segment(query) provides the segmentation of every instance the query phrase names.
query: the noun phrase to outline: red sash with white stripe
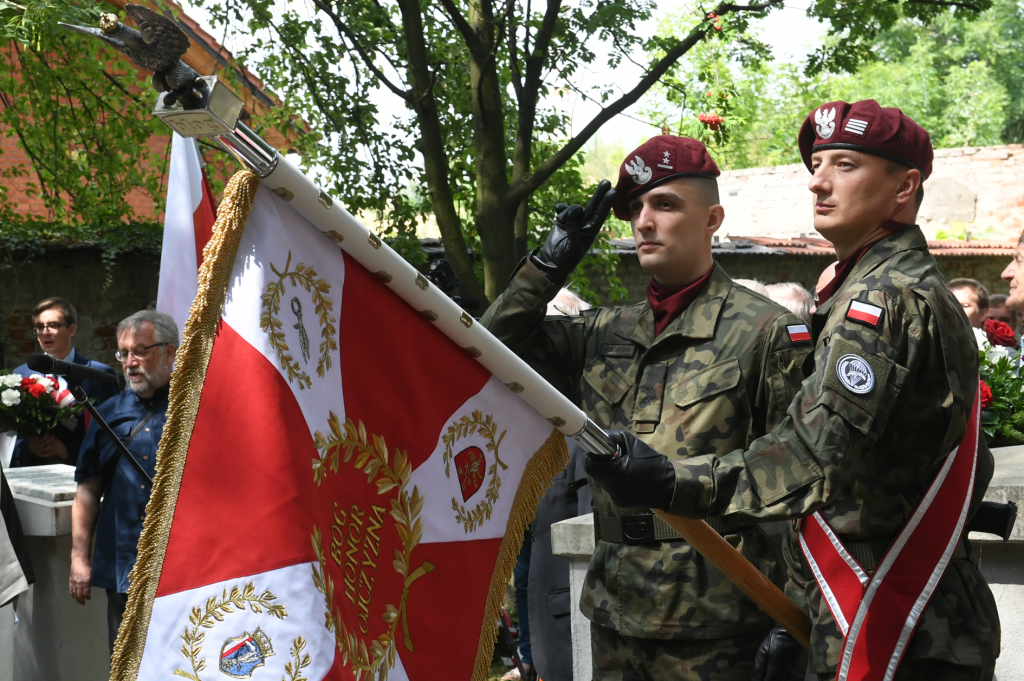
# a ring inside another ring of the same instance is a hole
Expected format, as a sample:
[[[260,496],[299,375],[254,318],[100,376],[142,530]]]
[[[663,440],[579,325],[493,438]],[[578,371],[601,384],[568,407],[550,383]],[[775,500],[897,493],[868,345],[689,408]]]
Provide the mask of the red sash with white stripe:
[[[845,640],[837,674],[837,681],[891,681],[920,617],[946,568],[960,539],[965,524],[974,484],[980,424],[980,385],[963,440],[947,457],[942,468],[912,515],[870,577],[842,544],[826,521],[817,512],[802,520],[799,536],[802,551]]]

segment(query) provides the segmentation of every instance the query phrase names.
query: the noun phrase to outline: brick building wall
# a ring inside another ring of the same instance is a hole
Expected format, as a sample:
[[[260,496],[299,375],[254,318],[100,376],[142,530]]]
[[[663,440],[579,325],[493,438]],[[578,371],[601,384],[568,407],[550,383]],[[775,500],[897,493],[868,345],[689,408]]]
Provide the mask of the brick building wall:
[[[919,221],[928,237],[934,239],[937,231],[969,230],[974,238],[1016,239],[1024,227],[1024,148],[1018,144],[979,148],[936,149],[932,176],[924,183],[925,199],[920,212]],[[807,188],[809,173],[802,164],[724,171],[719,181],[723,206],[726,210],[726,220],[720,233],[724,236],[750,236],[771,235],[782,239],[814,234],[811,196]]]
[[[106,272],[99,249],[92,247],[53,247],[40,256],[29,259],[15,255],[0,272],[0,368],[10,370],[23,363],[28,354],[39,350],[31,330],[31,312],[37,302],[52,295],[68,299],[75,306],[79,317],[75,346],[87,356],[120,369],[112,356],[116,348],[115,327],[120,320],[154,302],[156,298],[159,269],[159,256],[126,253],[118,258],[111,271],[112,281],[105,287]]]

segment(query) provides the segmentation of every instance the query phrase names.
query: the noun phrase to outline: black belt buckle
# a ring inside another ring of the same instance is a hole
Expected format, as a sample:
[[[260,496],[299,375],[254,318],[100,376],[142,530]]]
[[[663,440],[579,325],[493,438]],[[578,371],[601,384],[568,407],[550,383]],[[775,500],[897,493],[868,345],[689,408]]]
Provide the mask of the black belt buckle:
[[[627,545],[637,545],[653,543],[657,541],[655,537],[654,518],[653,514],[643,514],[641,515],[624,516],[620,518],[621,522],[622,534],[623,543]]]

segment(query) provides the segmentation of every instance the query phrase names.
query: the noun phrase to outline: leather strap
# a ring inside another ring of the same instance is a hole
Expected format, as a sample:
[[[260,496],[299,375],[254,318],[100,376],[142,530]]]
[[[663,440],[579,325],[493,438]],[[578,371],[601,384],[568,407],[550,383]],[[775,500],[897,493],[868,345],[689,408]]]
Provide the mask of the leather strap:
[[[682,540],[681,536],[658,516],[652,513],[623,516],[601,516],[595,510],[594,515],[595,539],[599,541],[637,545],[667,541]],[[705,520],[719,534],[726,534],[724,523],[719,518],[710,517]],[[729,532],[735,532],[739,528],[733,528]]]

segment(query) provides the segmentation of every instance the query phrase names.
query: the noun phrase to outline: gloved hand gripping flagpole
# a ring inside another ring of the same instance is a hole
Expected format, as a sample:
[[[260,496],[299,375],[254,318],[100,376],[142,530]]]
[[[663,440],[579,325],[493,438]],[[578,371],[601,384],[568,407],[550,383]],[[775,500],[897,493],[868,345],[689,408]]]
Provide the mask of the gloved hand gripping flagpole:
[[[155,71],[154,84],[171,83],[172,91],[160,93],[153,112],[181,136],[212,138],[270,189],[369,271],[376,273],[388,287],[431,322],[557,428],[594,456],[618,457],[617,448],[605,432],[435,286],[256,134],[238,119],[245,103],[214,76],[191,78],[184,63],[173,58],[187,50],[187,39],[170,18],[129,5],[138,18],[157,30],[139,33],[120,24],[113,15],[105,15],[100,30],[66,25],[69,29],[103,38],[138,63],[140,55],[154,63],[139,64]],[[809,646],[810,619],[706,522],[655,512],[805,646]]]

